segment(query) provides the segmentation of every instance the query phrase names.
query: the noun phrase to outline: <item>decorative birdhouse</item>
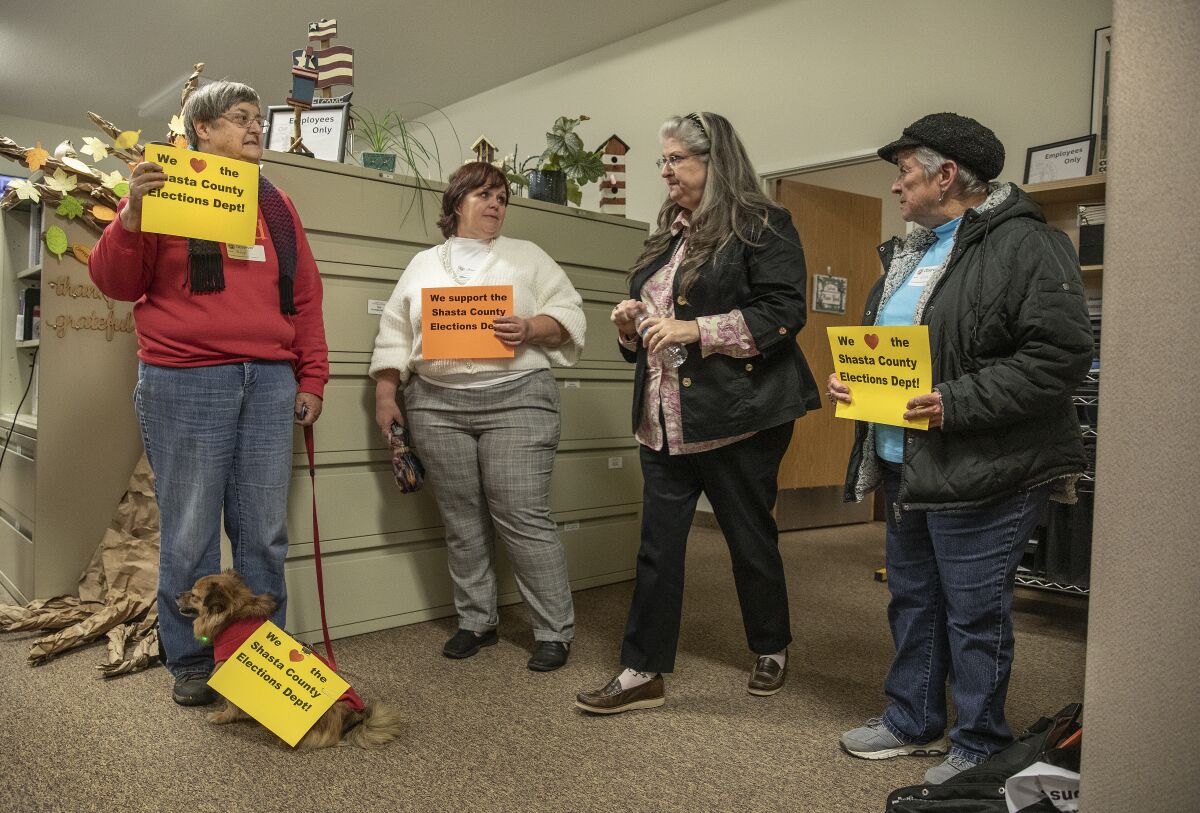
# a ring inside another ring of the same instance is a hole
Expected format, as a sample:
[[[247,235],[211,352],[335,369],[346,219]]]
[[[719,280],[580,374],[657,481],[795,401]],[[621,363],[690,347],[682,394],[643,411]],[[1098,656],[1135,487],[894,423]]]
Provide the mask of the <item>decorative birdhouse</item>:
[[[596,151],[601,152],[606,174],[599,184],[600,192],[600,212],[625,217],[626,191],[626,173],[625,158],[630,146],[614,134]]]
[[[476,161],[491,163],[495,162],[496,147],[489,142],[482,134],[471,146],[471,150],[475,153]]]
[[[311,46],[299,51],[293,52],[292,87],[287,103],[295,109],[311,109],[318,76],[318,62]]]

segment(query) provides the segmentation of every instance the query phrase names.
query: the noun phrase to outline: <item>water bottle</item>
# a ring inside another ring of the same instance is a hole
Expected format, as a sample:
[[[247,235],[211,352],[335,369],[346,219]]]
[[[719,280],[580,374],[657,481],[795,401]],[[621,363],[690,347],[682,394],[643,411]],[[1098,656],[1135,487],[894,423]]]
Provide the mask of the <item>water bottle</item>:
[[[686,348],[678,344],[667,344],[660,348],[659,355],[664,366],[671,368],[679,368],[687,358]],[[644,340],[646,330],[650,326],[644,326],[649,314],[639,313],[635,319],[635,329]]]

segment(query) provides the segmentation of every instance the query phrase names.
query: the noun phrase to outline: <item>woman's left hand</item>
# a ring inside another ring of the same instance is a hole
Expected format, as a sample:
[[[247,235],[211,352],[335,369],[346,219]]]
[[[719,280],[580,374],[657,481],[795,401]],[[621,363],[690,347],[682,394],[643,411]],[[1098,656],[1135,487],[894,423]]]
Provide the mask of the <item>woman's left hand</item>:
[[[649,326],[642,335],[647,353],[655,353],[663,346],[673,344],[686,345],[700,341],[700,333],[698,322],[694,320],[679,320],[666,318],[650,317],[647,322]]]
[[[314,394],[306,392],[298,392],[295,398],[294,407],[295,422],[301,426],[312,426],[321,414],[323,403],[322,399]]]
[[[931,394],[917,396],[909,400],[906,405],[908,410],[902,415],[905,420],[912,420],[929,419],[929,428],[936,428],[942,426],[943,410],[942,399],[940,391],[934,390]]]
[[[513,315],[494,318],[494,333],[497,339],[507,347],[516,348],[530,339],[530,320]]]

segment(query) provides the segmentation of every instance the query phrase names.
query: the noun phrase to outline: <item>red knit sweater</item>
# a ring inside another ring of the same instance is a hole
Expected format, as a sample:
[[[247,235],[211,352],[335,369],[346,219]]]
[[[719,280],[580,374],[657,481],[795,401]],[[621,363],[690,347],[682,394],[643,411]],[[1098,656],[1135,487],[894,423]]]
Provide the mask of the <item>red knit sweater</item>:
[[[133,310],[139,342],[139,359],[149,364],[171,367],[192,367],[260,360],[292,362],[301,391],[321,396],[328,377],[328,354],[323,325],[321,280],[312,253],[292,202],[283,196],[296,224],[296,264],[294,300],[298,313],[292,316],[280,312],[277,257],[263,215],[259,212],[256,243],[265,249],[265,262],[231,259],[222,243],[225,286],[223,292],[193,295],[188,288],[187,239],[175,236],[125,231],[119,216],[109,224],[91,253],[88,267],[92,279],[102,292],[113,299],[136,302]]]

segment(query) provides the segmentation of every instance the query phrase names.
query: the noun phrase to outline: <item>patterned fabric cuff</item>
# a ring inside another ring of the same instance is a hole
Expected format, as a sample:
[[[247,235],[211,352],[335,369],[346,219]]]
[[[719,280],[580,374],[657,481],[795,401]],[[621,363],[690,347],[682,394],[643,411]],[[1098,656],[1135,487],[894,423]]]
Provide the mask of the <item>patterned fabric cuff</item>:
[[[638,345],[638,339],[635,335],[627,342],[618,330],[617,335],[619,344],[631,352],[636,352]]]
[[[697,317],[697,322],[700,333],[700,341],[702,357],[706,357],[714,353],[719,353],[736,358],[744,358],[757,355],[758,351],[754,340],[739,309],[735,309],[726,314]]]

